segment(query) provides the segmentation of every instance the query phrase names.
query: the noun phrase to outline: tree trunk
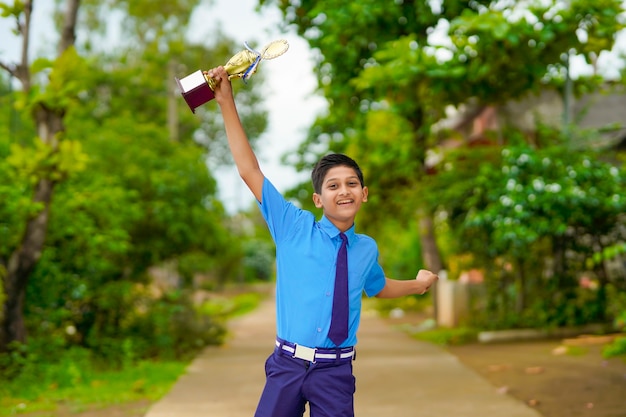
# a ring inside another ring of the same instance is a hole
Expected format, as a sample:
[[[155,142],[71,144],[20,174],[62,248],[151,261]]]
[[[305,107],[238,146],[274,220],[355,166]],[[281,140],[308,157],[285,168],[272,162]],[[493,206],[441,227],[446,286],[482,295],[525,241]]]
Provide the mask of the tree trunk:
[[[425,268],[437,274],[438,274],[443,270],[443,266],[440,254],[436,242],[436,236],[433,219],[431,213],[419,212],[419,232],[422,249],[422,255]],[[438,321],[437,285],[433,285],[430,292],[433,304],[433,314],[435,321]]]
[[[6,297],[2,312],[2,325],[0,329],[0,351],[6,350],[11,342],[17,341],[24,343],[26,339],[26,333],[23,312],[26,284],[30,275],[41,255],[46,233],[48,221],[49,206],[53,189],[53,183],[45,178],[38,182],[33,200],[43,204],[43,208],[38,214],[28,221],[20,246],[11,254],[8,264],[7,273],[4,280],[4,287]]]
[[[12,342],[26,342],[24,314],[25,295],[28,279],[41,256],[44,246],[48,223],[49,213],[55,182],[44,176],[38,180],[33,193],[33,201],[41,205],[43,209],[28,220],[20,243],[9,258],[3,282],[5,297],[0,314],[0,352],[7,351]],[[18,29],[23,38],[21,62],[13,67],[0,62],[1,67],[20,80],[26,94],[30,91],[32,83],[27,53],[29,41],[31,14],[34,1],[28,0],[24,3],[24,10]],[[58,133],[64,130],[63,121],[65,110],[50,110],[43,104],[39,104],[34,113],[39,139],[54,150],[58,148]],[[67,0],[58,49],[59,56],[75,43],[75,30],[80,0]]]
[[[526,266],[524,260],[519,257],[516,261],[516,269],[515,286],[517,290],[517,297],[515,301],[515,309],[516,313],[521,314],[526,307],[526,287],[527,283],[526,276]]]
[[[601,321],[605,321],[608,315],[607,310],[608,298],[607,291],[607,287],[609,283],[609,275],[606,266],[606,260],[603,259],[595,265],[594,270],[598,278],[599,285],[596,294],[596,300],[598,315],[595,319]],[[602,253],[605,248],[599,236],[594,236],[595,244],[595,249],[598,253]]]
[[[436,242],[434,224],[431,214],[422,212],[419,216],[420,238],[422,249],[422,255],[424,264],[426,268],[435,273],[439,273],[443,268],[441,257]]]
[[[167,112],[167,121],[170,141],[177,142],[179,141],[178,123],[179,123],[178,116],[177,101],[178,103],[178,96],[175,84],[173,81],[175,77],[175,70],[177,63],[172,59],[168,62],[167,69],[168,73],[167,84],[168,103]]]

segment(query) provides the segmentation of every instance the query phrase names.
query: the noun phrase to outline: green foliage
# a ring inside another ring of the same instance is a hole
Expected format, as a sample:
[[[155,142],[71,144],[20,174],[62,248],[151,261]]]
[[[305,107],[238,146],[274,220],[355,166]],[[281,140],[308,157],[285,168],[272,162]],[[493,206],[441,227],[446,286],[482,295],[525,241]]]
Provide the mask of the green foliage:
[[[194,251],[182,255],[178,258],[177,267],[177,271],[180,275],[185,287],[191,288],[195,288],[196,284],[193,279],[200,273],[203,277],[201,285],[203,289],[210,290],[216,289],[219,285],[220,281],[205,273],[216,270],[216,266],[217,260],[202,251]]]
[[[257,292],[251,292],[229,296],[221,296],[213,297],[203,303],[198,307],[199,311],[208,316],[217,318],[219,320],[225,320],[229,318],[240,316],[251,311],[256,308],[264,296]]]
[[[623,193],[626,182],[617,168],[599,161],[596,157],[580,152],[572,152],[565,156],[562,147],[538,150],[522,147],[502,150],[502,166],[483,165],[474,180],[474,188],[464,203],[468,213],[464,220],[464,224],[469,234],[492,228],[488,255],[495,256],[507,253],[517,256],[523,255],[531,244],[537,242],[540,237],[548,235],[565,236],[571,227],[582,233],[606,234],[615,227],[618,216],[626,211],[626,200]]]
[[[67,322],[64,328],[55,328],[54,318],[39,323],[46,334],[33,336],[26,345],[17,344],[8,352],[0,355],[0,416],[39,410],[54,410],[60,402],[73,408],[97,407],[144,399],[153,401],[164,395],[184,370],[192,354],[206,345],[207,337],[211,337],[211,343],[216,343],[225,336],[224,321],[255,309],[264,296],[261,292],[244,292],[229,296],[216,297],[193,309],[183,293],[165,295],[159,298],[154,292],[140,287],[128,288],[128,283],[120,282],[103,288],[97,304],[104,311],[118,313],[113,317],[100,317],[96,330],[102,333],[88,335],[85,346],[78,346],[73,343],[80,335],[80,324]],[[141,359],[152,354],[159,355],[159,362]],[[91,338],[100,345],[90,345]],[[116,325],[114,321],[121,321],[121,327]]]
[[[193,307],[190,300],[182,294],[167,294],[160,299],[152,300],[146,297],[140,298],[138,294],[113,286],[107,295],[108,288],[103,289],[104,294],[95,302],[95,324],[86,336],[86,345],[108,364],[134,362],[138,359],[156,357],[167,359],[189,358],[208,345],[221,343],[225,334],[225,328],[213,317],[204,315]],[[106,316],[97,313],[100,311],[108,312]]]
[[[9,111],[0,113],[0,275],[5,273],[8,259],[18,247],[25,232],[26,221],[43,207],[32,203],[32,185],[40,178],[49,178],[55,183],[44,249],[33,273],[26,280],[25,316],[32,354],[54,358],[45,351],[48,347],[56,354],[74,349],[88,348],[92,359],[120,367],[147,358],[186,358],[208,344],[221,343],[224,333],[222,317],[208,317],[195,309],[187,292],[195,273],[212,277],[220,284],[240,278],[243,255],[241,243],[227,228],[228,217],[217,195],[217,184],[206,161],[220,160],[225,141],[210,111],[200,111],[194,116],[180,97],[175,98],[173,113],[167,103],[175,85],[174,78],[206,64],[206,55],[225,62],[240,46],[218,33],[214,45],[190,44],[183,39],[184,29],[197,0],[172,2],[159,16],[145,17],[145,11],[154,9],[122,1],[81,3],[81,11],[93,25],[85,34],[87,43],[66,50],[57,58],[36,58],[29,67],[32,80],[29,92],[6,91],[3,77],[0,89],[0,104]],[[268,125],[257,88],[252,84],[239,92],[242,119],[257,137]],[[124,43],[106,53],[97,49],[98,25],[110,17],[111,8],[122,10],[126,19]],[[150,268],[167,262],[177,265],[184,281],[181,287],[164,291],[151,284]],[[60,133],[44,145],[38,138],[33,123],[43,109],[61,118]],[[21,2],[12,9],[2,8],[3,14],[20,14]],[[18,370],[27,365],[12,357]]]
[[[27,311],[28,327],[31,338],[44,341],[60,350],[76,345],[89,348],[95,356],[110,366],[120,366],[145,358],[177,359],[186,358],[208,345],[221,343],[226,330],[219,318],[204,315],[193,307],[187,294],[173,292],[160,294],[155,288],[126,281],[112,281],[92,286],[76,277],[65,284],[65,288],[59,288],[52,277],[49,281],[50,293],[38,300],[34,300]],[[55,293],[65,290],[67,295]],[[40,285],[45,285],[44,281],[36,283]]]
[[[244,277],[246,282],[268,281],[273,277],[274,267],[274,245],[268,241],[250,239],[243,244],[244,256],[243,264],[244,272]]]
[[[34,129],[31,122],[20,113],[15,110],[13,106],[16,94],[10,90],[5,91],[4,78],[0,76],[0,106],[4,111],[0,112],[0,255],[0,259],[7,259],[10,253],[16,246],[24,228],[25,220],[41,208],[32,202],[29,178],[21,174],[14,164],[10,164],[9,160],[14,157],[14,151],[23,151],[19,144],[24,144],[32,142],[34,137]]]
[[[48,82],[45,88],[36,88],[34,95],[28,97],[26,105],[35,108],[40,105],[53,112],[62,114],[77,103],[77,97],[87,89],[88,85],[82,81],[89,78],[89,68],[83,57],[80,56],[74,47],[70,47],[65,50],[55,60],[39,59],[35,60],[31,68],[32,75],[36,75],[39,72],[49,69]]]
[[[607,286],[607,294],[610,301],[608,308],[608,315],[615,318],[615,328],[621,330],[626,330],[626,291],[623,286],[616,282],[617,283],[612,283]]]
[[[571,324],[606,319],[608,275],[598,260],[614,254],[623,245],[624,174],[600,160],[597,154],[573,149],[574,141],[592,141],[593,135],[575,130],[570,138],[540,126],[534,141],[540,150],[522,146],[530,138],[502,127],[498,140],[507,144],[504,155],[499,147],[461,148],[456,156],[447,156],[434,176],[426,166],[426,156],[437,140],[456,139],[457,132],[447,132],[438,127],[438,136],[431,131],[452,106],[468,118],[456,126],[460,131],[471,118],[471,109],[499,105],[547,89],[562,88],[568,64],[566,57],[581,56],[590,63],[614,45],[616,34],[624,30],[622,0],[557,2],[507,2],[490,1],[394,2],[291,1],[261,0],[260,4],[275,4],[319,54],[317,69],[319,85],[329,103],[328,111],[315,122],[295,161],[298,168],[309,168],[316,157],[329,151],[346,152],[360,162],[370,189],[369,201],[359,219],[378,235],[395,228],[396,219],[416,218],[418,213],[438,213],[438,244],[448,257],[471,254],[470,266],[483,267],[487,277],[486,323],[492,326],[545,325]],[[597,76],[576,80],[575,91],[594,92],[604,80]],[[589,269],[599,289],[578,290],[578,276]],[[300,186],[291,195],[308,199],[309,189]]]
[[[626,336],[621,336],[623,337],[618,337],[610,344],[604,347],[602,353],[605,358],[609,358],[619,356],[626,356]]]
[[[614,322],[615,328],[622,332],[626,332],[626,291],[622,290],[611,288],[615,293],[613,297],[611,305],[615,310],[615,320]],[[612,343],[604,347],[603,354],[605,357],[624,356],[626,357],[626,336],[619,336]]]
[[[489,291],[495,298],[508,293],[506,305],[513,320],[529,301],[529,281],[539,274],[547,252],[559,250],[570,241],[571,228],[585,236],[595,219],[608,228],[622,205],[619,192],[593,184],[608,173],[605,166],[597,173],[583,171],[582,160],[573,161],[578,179],[567,180],[569,161],[553,165],[549,184],[563,188],[567,196],[549,191],[528,195],[533,183],[500,171],[498,151],[463,148],[463,157],[468,163],[455,168],[454,180],[428,187],[426,156],[436,140],[452,138],[439,128],[439,138],[431,132],[433,125],[446,117],[452,106],[469,118],[470,109],[509,102],[533,92],[562,87],[565,77],[565,55],[581,55],[590,63],[602,52],[612,48],[616,34],[624,28],[622,1],[520,2],[504,5],[495,1],[397,2],[383,5],[373,0],[348,3],[335,0],[296,2],[264,0],[259,3],[277,4],[287,23],[294,24],[313,49],[320,51],[317,69],[319,85],[329,103],[328,112],[317,120],[295,158],[298,168],[310,168],[313,157],[330,151],[347,152],[362,165],[370,191],[369,202],[360,217],[361,223],[378,234],[398,219],[416,218],[419,211],[429,216],[426,200],[459,199],[446,205],[446,213],[453,221],[461,216],[466,220],[461,239],[456,232],[457,223],[447,226],[456,233],[451,240],[460,242],[457,248],[440,238],[449,254],[477,251],[483,267],[506,252],[493,273],[501,277],[500,266],[513,263],[517,272],[524,268],[524,275],[501,279]],[[586,262],[578,258],[550,289],[564,287],[563,303],[570,296],[575,278],[573,272]],[[537,186],[543,173],[536,172],[545,157],[555,161],[573,154],[560,149],[532,161]],[[600,314],[597,306],[586,312],[573,313],[568,309],[558,313],[562,322]],[[588,91],[597,89],[601,76],[576,81]],[[512,195],[503,193],[502,177],[511,180]],[[592,229],[591,237],[604,239],[605,233]],[[580,206],[571,215],[563,210]],[[584,215],[593,209],[597,218]],[[544,238],[548,228],[556,233]],[[484,194],[471,194],[474,187]],[[579,252],[587,260],[592,254]],[[575,196],[582,189],[588,194]],[[495,162],[491,167],[483,158]],[[303,187],[293,193],[300,196]]]
[[[412,219],[404,222],[399,219],[391,219],[386,222],[386,227],[382,229],[375,228],[370,225],[359,220],[359,227],[368,233],[375,233],[377,243],[379,247],[380,256],[379,261],[384,268],[387,276],[397,279],[405,279],[409,280],[415,278],[419,269],[423,268],[423,264],[421,256],[422,251],[419,236],[417,221]],[[369,206],[365,206],[363,210],[368,213],[371,210]]]
[[[593,258],[593,263],[600,264],[601,262],[617,258],[618,256],[626,254],[626,243],[616,243],[616,244],[604,248],[602,251],[594,253]]]
[[[470,343],[477,341],[478,332],[476,329],[470,328],[459,327],[457,328],[441,328],[413,333],[412,336],[416,339],[432,343],[443,346],[449,346],[460,345]]]
[[[557,2],[520,2],[504,5],[496,1],[395,2],[387,5],[374,0],[347,3],[339,0],[294,2],[271,0],[261,0],[259,4],[275,4],[283,13],[286,23],[295,25],[299,33],[306,38],[313,49],[320,51],[317,68],[319,84],[329,104],[329,111],[312,126],[308,140],[301,146],[299,166],[309,167],[313,155],[321,155],[327,150],[344,151],[347,144],[367,145],[368,140],[364,134],[368,114],[386,106],[411,125],[410,158],[414,165],[423,163],[427,144],[423,135],[427,134],[431,124],[444,117],[446,105],[458,106],[474,99],[481,105],[499,103],[545,88],[547,82],[557,86],[563,83],[564,54],[579,53],[590,63],[603,51],[612,49],[616,34],[624,28],[622,14],[624,10],[621,0]],[[421,173],[414,169],[411,177],[404,176],[393,191],[409,187],[411,178]],[[386,168],[388,174],[403,169],[405,165],[399,163]],[[406,140],[395,137],[390,146],[407,146]]]
[[[384,317],[389,317],[392,310],[399,309],[405,312],[416,312],[420,313],[425,311],[431,304],[431,300],[427,297],[419,295],[409,296],[396,299],[384,299],[380,298],[368,299],[363,299],[364,306],[373,308],[377,311]]]
[[[24,0],[14,0],[11,5],[4,2],[0,2],[0,9],[1,11],[0,16],[4,18],[13,17],[18,17],[23,13],[25,5]],[[13,30],[16,35],[18,32],[17,28]]]
[[[136,247],[142,240],[132,234],[138,222],[145,222],[138,190],[114,184],[113,176],[93,176],[96,171],[90,170],[90,174],[63,184],[58,190],[49,228],[48,245],[27,289],[27,321],[32,337],[46,337],[53,331],[62,333],[68,325],[76,327],[76,334],[68,342],[91,346],[101,355],[110,359],[112,363],[123,361],[129,345],[135,357],[165,356],[170,357],[185,355],[197,351],[199,340],[201,345],[219,341],[215,325],[195,317],[186,300],[153,300],[147,297],[129,280],[119,280],[131,268],[142,269],[141,260],[136,258]],[[170,322],[182,322],[172,329],[181,332],[188,331],[189,343],[182,339],[183,334],[172,335],[165,338],[160,334],[172,328]],[[157,236],[149,245],[157,244],[168,236]],[[145,316],[137,313],[142,308]],[[141,299],[144,305],[136,305]],[[203,336],[198,336],[198,332],[205,332]]]
[[[453,58],[446,62],[445,66],[465,71],[459,80],[464,79],[470,83],[457,84],[451,88],[466,96],[477,97],[482,102],[501,102],[518,97],[529,91],[538,91],[545,87],[546,81],[550,80],[558,85],[563,81],[563,71],[551,71],[563,67],[562,54],[581,54],[589,63],[603,51],[611,49],[615,41],[614,35],[625,27],[620,15],[624,10],[620,0],[595,1],[577,0],[564,5],[558,2],[519,3],[505,9],[493,7],[485,14],[478,8],[474,11],[467,10],[450,22],[449,32],[453,46]]]
[[[488,304],[484,315],[474,315],[475,322],[489,328],[576,325],[605,320],[609,311],[606,307],[617,300],[607,296],[608,277],[603,265],[593,261],[604,247],[619,247],[625,238],[622,227],[626,210],[626,176],[623,170],[602,161],[599,155],[590,151],[568,152],[562,144],[537,149],[524,144],[500,148],[486,148],[481,156],[462,151],[446,160],[443,170],[429,179],[427,197],[433,206],[440,209],[451,232],[451,238],[455,243],[453,253],[471,253],[474,266],[486,271]],[[578,280],[584,270],[597,280],[597,288],[580,288]],[[538,136],[539,143],[559,143],[554,137],[550,140]],[[559,135],[544,129],[542,134]]]
[[[77,141],[65,140],[60,142],[56,149],[51,146],[40,141],[36,141],[34,147],[27,147],[14,144],[11,147],[7,162],[21,177],[27,178],[31,186],[35,184],[40,178],[46,178],[56,182],[62,181],[73,173],[77,173],[85,169],[88,159],[87,155],[82,150],[81,143]]]

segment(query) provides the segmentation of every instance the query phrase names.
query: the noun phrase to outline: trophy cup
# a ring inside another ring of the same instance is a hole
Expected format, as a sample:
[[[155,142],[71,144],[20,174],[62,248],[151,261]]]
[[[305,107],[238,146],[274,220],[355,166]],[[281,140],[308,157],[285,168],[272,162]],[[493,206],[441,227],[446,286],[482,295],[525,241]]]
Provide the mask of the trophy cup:
[[[261,61],[273,59],[285,53],[289,46],[286,40],[276,40],[267,45],[259,52],[251,48],[246,41],[244,43],[245,49],[239,52],[231,58],[224,66],[225,69],[229,76],[229,80],[235,78],[241,78],[245,82],[256,72]],[[193,113],[195,113],[196,108],[214,98],[214,90],[216,86],[216,81],[210,77],[203,70],[199,70],[181,79],[175,78],[182,95]]]

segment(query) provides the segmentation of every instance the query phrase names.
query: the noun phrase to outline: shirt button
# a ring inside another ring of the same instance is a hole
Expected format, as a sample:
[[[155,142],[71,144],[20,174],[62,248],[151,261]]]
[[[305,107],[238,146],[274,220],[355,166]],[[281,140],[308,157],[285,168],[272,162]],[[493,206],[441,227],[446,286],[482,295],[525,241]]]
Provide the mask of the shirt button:
[[[330,296],[332,294],[330,292],[326,292],[326,296]]]
[[[321,328],[317,328],[317,332],[320,333],[322,329]]]

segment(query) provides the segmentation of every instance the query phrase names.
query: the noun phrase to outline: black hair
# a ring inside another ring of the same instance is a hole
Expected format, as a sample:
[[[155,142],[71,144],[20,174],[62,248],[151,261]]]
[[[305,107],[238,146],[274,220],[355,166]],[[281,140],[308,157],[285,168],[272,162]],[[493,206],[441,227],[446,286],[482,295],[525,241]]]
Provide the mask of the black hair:
[[[315,193],[321,194],[322,184],[327,173],[330,169],[339,166],[345,166],[354,169],[360,182],[362,187],[364,187],[364,180],[362,172],[357,163],[351,158],[343,154],[335,154],[326,155],[320,159],[313,169],[311,177]]]

